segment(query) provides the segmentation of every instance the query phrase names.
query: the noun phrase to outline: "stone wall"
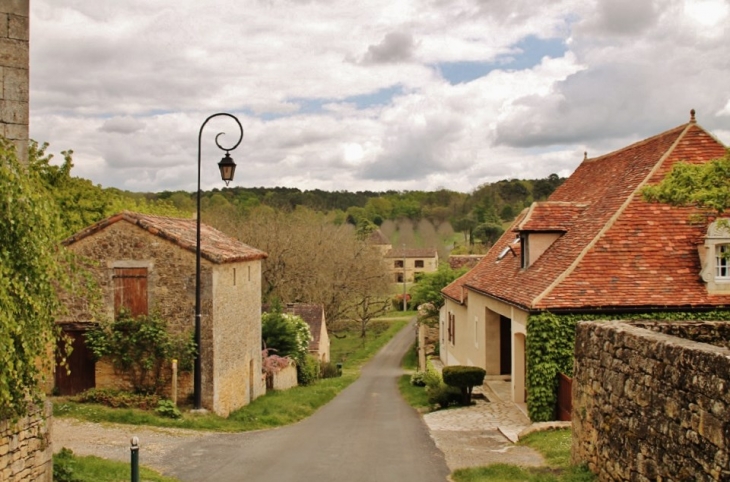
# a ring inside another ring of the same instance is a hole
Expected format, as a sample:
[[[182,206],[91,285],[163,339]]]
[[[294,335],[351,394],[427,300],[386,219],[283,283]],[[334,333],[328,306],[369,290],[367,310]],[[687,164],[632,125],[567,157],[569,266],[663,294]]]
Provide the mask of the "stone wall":
[[[297,374],[296,365],[292,364],[273,375],[273,390],[286,390],[293,387],[297,386]]]
[[[8,421],[0,421],[0,480],[7,482],[53,482],[51,433],[52,419],[52,405],[48,402],[42,407],[35,407],[31,409],[29,414],[16,422]]]
[[[683,322],[661,323],[583,322],[578,325],[576,333],[575,366],[573,385],[573,433],[572,458],[574,463],[585,463],[603,481],[701,480],[730,480],[730,353],[725,346],[730,323],[707,323]],[[702,343],[688,338],[701,339]]]
[[[29,0],[3,0],[0,5],[0,135],[10,140],[15,144],[19,159],[27,163],[28,132],[29,118]]]

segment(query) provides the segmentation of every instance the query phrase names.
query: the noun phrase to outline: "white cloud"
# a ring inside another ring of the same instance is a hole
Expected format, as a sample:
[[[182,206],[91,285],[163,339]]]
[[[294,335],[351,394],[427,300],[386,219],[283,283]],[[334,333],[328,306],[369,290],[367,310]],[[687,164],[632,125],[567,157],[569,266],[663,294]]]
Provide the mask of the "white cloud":
[[[224,111],[237,115],[246,131],[242,144],[231,154],[238,164],[235,186],[294,186],[304,189],[434,189],[441,186],[464,191],[506,177],[542,177],[554,172],[566,175],[580,162],[584,149],[594,156],[688,121],[690,108],[698,109],[698,122],[727,142],[730,120],[726,85],[730,74],[727,2],[718,0],[560,0],[551,2],[479,0],[375,0],[368,2],[274,0],[243,3],[232,0],[119,0],[111,3],[88,0],[34,0],[31,4],[31,137],[50,142],[54,152],[73,148],[76,174],[105,185],[134,190],[195,189],[197,138],[201,123],[212,113]],[[568,50],[562,58],[545,58],[536,66],[510,71],[510,63],[468,83],[450,85],[433,67],[439,63],[492,62],[519,53],[514,46],[527,37],[565,40]],[[225,130],[224,144],[237,128],[224,121],[206,126],[203,138],[203,187],[221,187],[215,166],[222,154],[214,144],[215,134]],[[364,95],[379,99],[376,104],[362,106]]]

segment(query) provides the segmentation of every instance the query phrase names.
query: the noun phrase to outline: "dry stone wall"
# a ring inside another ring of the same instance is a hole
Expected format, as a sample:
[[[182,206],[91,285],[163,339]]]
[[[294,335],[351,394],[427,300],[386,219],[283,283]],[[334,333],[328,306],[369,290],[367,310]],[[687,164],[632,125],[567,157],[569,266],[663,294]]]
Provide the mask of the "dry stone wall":
[[[575,370],[573,384],[573,433],[572,456],[574,463],[586,463],[601,481],[631,481],[678,480],[707,481],[730,480],[730,390],[730,350],[726,346],[730,324],[721,322],[711,323],[680,322],[668,323],[583,322],[578,325],[576,335]]]
[[[28,415],[15,422],[8,420],[0,421],[0,480],[7,482],[53,482],[52,460],[51,429],[51,405],[49,401],[42,407],[34,407],[30,410]]]

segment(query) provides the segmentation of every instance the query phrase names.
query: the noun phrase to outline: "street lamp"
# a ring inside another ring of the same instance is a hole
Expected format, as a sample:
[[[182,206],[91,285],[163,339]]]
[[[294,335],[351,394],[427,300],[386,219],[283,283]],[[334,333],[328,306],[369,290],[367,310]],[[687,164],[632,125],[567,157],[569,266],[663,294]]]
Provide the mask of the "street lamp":
[[[238,119],[230,113],[217,113],[208,117],[200,127],[198,142],[198,172],[197,195],[196,240],[196,270],[195,335],[196,354],[194,368],[194,407],[197,411],[202,408],[202,393],[201,386],[202,382],[201,357],[201,148],[203,128],[213,118],[220,116],[225,116],[234,120],[240,129],[240,136],[237,142],[231,148],[226,148],[220,145],[218,139],[223,133],[218,133],[215,137],[215,142],[218,148],[225,151],[225,155],[218,164],[222,180],[228,185],[233,178],[236,165],[230,156],[229,152],[237,148],[243,138],[243,129]]]

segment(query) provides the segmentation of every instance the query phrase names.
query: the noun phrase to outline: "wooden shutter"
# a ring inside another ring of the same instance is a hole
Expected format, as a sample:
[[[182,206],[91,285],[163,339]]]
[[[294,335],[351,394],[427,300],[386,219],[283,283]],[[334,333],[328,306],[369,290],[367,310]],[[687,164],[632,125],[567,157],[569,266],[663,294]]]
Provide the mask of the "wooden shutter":
[[[114,302],[115,316],[119,313],[120,309],[124,308],[128,310],[132,316],[148,315],[147,278],[147,268],[115,268],[113,277],[114,285]]]

